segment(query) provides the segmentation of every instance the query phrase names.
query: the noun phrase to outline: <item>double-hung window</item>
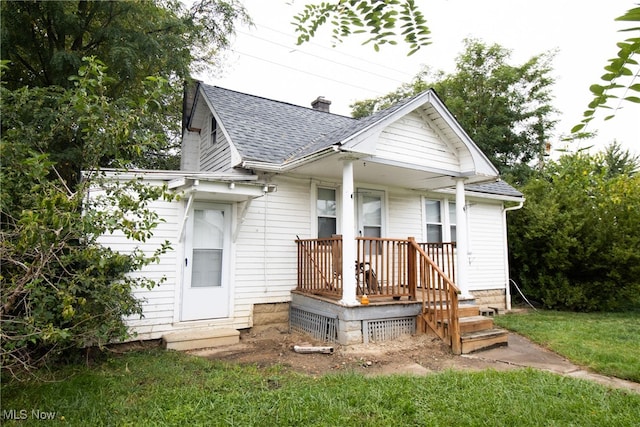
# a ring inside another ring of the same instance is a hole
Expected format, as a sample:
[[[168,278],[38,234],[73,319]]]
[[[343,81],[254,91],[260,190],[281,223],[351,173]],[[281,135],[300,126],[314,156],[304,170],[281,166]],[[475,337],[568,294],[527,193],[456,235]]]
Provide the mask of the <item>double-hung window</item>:
[[[337,214],[336,193],[336,189],[318,187],[317,190],[316,213],[317,217],[317,228],[318,238],[329,238],[336,234],[337,230]]]
[[[457,237],[456,230],[456,208],[455,203],[446,199],[441,200],[437,199],[425,199],[426,232],[427,242],[431,243],[450,242],[455,242]]]

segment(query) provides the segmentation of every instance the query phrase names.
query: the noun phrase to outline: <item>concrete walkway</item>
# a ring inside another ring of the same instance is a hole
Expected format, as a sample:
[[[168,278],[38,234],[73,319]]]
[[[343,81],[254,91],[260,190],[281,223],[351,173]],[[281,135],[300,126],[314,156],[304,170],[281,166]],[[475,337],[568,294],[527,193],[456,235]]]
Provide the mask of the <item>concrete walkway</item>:
[[[576,378],[591,380],[610,387],[630,390],[640,393],[640,384],[589,372],[558,355],[516,334],[510,333],[507,347],[501,347],[461,356],[468,358],[472,358],[489,362],[498,362],[517,366],[534,368]]]

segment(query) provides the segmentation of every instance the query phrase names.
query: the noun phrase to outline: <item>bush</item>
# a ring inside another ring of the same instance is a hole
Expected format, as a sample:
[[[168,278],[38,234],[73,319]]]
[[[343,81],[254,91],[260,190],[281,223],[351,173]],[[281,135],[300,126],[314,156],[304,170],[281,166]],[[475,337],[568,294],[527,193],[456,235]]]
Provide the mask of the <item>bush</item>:
[[[148,239],[160,220],[148,204],[160,197],[169,197],[162,188],[148,188],[137,182],[118,184],[104,180],[99,172],[100,162],[130,159],[130,150],[144,147],[150,135],[136,128],[137,117],[145,114],[152,96],[134,106],[119,105],[101,94],[106,80],[103,67],[97,61],[89,61],[73,90],[62,90],[58,88],[2,90],[2,138],[0,142],[1,170],[0,209],[1,228],[0,261],[2,266],[0,307],[2,344],[0,354],[3,371],[18,375],[47,363],[69,350],[102,345],[128,336],[124,316],[141,315],[140,301],[131,293],[135,287],[151,287],[157,284],[142,277],[134,278],[127,274],[157,260],[160,255],[170,249],[167,241],[151,255],[138,250],[123,255],[100,245],[97,240],[102,234],[117,232],[139,242]],[[66,166],[64,157],[76,153],[73,162],[91,171],[80,183],[63,180],[58,169]],[[74,149],[52,161],[48,151],[62,138],[74,135]],[[102,187],[102,197],[88,198],[89,188]]]
[[[621,310],[640,307],[640,193],[640,176],[636,175],[637,160],[621,153],[615,144],[604,153],[592,156],[582,153],[562,156],[559,161],[548,163],[538,177],[529,181],[522,190],[527,200],[523,209],[512,213],[509,219],[509,241],[511,261],[511,276],[520,283],[526,295],[543,303],[545,307],[585,311],[608,310]],[[626,166],[614,161],[622,159]]]

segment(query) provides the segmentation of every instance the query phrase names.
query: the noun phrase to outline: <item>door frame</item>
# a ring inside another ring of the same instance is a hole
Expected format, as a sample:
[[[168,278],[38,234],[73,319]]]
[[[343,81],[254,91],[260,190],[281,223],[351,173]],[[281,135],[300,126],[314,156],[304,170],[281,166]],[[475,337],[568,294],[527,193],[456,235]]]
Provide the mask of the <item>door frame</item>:
[[[233,250],[232,233],[236,208],[236,204],[234,203],[211,200],[193,200],[192,204],[186,201],[182,206],[184,216],[185,228],[182,238],[179,242],[179,247],[177,262],[181,266],[177,270],[178,276],[176,281],[174,313],[174,321],[179,323],[184,322],[207,322],[227,319],[233,316],[233,278],[232,274],[233,258]],[[189,258],[191,263],[192,253],[192,245],[190,241],[193,231],[193,218],[195,209],[207,209],[207,208],[223,210],[225,218],[224,227],[222,270],[222,285],[226,293],[223,298],[226,303],[226,315],[190,320],[183,320],[183,309],[185,301],[184,295],[187,284],[185,259]]]

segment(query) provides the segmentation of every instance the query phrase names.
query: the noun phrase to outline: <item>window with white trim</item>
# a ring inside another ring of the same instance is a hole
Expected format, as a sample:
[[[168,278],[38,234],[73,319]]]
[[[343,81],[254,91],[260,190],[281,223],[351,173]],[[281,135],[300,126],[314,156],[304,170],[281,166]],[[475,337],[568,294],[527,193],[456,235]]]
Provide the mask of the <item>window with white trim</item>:
[[[212,146],[216,144],[217,138],[217,132],[218,128],[217,123],[215,116],[211,116],[210,131],[210,142]]]
[[[447,206],[449,213],[449,228],[450,232],[449,239],[450,242],[457,242],[456,225],[456,202],[447,201]]]
[[[331,237],[337,233],[337,214],[336,193],[336,189],[318,187],[317,190],[316,211],[317,219],[317,228],[318,238],[326,238]]]
[[[456,230],[456,207],[455,202],[445,199],[441,200],[437,199],[425,199],[426,234],[427,242],[431,243],[450,242],[455,242],[457,237]]]

